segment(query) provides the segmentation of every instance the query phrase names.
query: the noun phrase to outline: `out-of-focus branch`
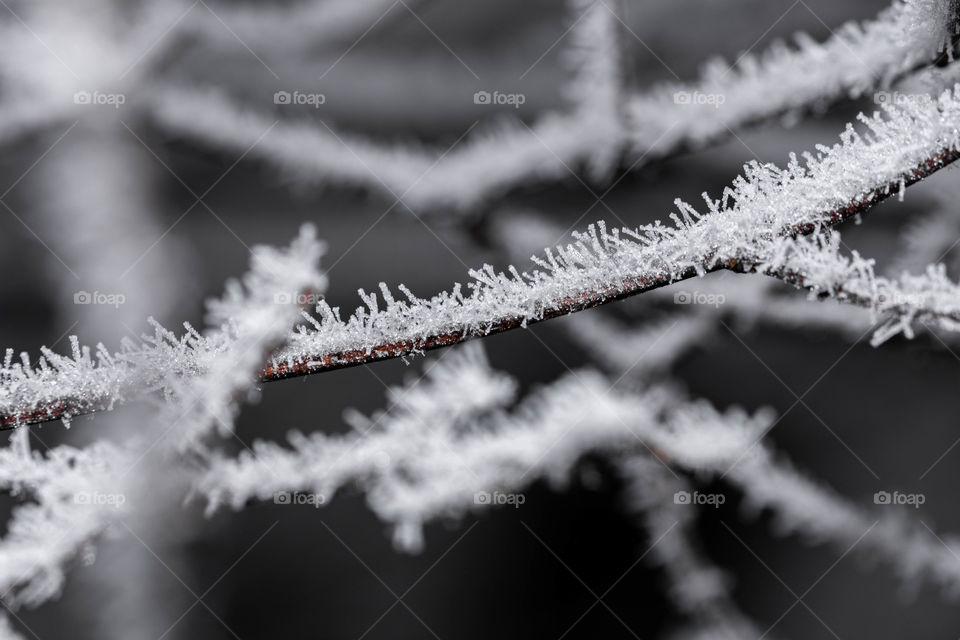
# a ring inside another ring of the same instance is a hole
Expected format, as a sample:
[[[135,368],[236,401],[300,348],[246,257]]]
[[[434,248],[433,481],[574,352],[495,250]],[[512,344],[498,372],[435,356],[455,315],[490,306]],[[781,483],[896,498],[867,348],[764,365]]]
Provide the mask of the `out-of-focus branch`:
[[[641,93],[627,90],[620,40],[622,28],[614,9],[603,2],[576,1],[571,4],[574,16],[583,16],[572,31],[573,48],[568,52],[574,73],[565,93],[574,105],[571,112],[546,112],[531,125],[504,122],[472,133],[452,150],[390,145],[347,132],[318,127],[312,122],[282,122],[245,108],[222,94],[177,88],[163,88],[144,102],[155,125],[168,132],[216,148],[246,153],[283,173],[284,178],[308,185],[328,184],[360,187],[393,199],[399,196],[411,207],[433,211],[471,211],[519,185],[570,178],[570,171],[584,167],[591,180],[604,181],[621,157],[634,170],[653,160],[727,139],[733,132],[787,114],[800,114],[839,100],[862,97],[929,66],[951,47],[953,22],[942,0],[897,0],[871,22],[846,24],[822,44],[807,36],[798,36],[795,48],[779,43],[761,55],[746,55],[732,65],[714,59],[694,82],[665,84]],[[610,98],[622,98],[615,106]]]

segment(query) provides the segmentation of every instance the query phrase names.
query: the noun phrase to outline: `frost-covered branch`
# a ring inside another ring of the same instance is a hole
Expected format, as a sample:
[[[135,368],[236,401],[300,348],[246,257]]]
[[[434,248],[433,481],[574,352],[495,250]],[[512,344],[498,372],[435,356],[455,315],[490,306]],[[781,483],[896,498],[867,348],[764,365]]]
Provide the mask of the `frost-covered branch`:
[[[15,509],[6,534],[0,544],[0,590],[6,602],[12,605],[35,605],[58,594],[63,585],[65,568],[80,552],[92,553],[89,544],[105,531],[123,507],[123,501],[102,499],[99,496],[111,496],[109,477],[130,460],[123,449],[104,443],[81,450],[64,446],[50,451],[45,455],[30,450],[28,429],[13,434],[11,446],[0,448],[0,489],[31,501]]]
[[[828,296],[870,309],[877,317],[886,319],[884,323],[874,334],[872,342],[875,346],[901,333],[912,339],[914,323],[930,323],[946,331],[960,331],[960,286],[948,278],[944,265],[929,265],[924,273],[918,275],[904,274],[897,280],[874,275],[874,261],[864,259],[855,252],[849,257],[841,255],[839,233],[825,236],[793,239],[783,243],[779,251],[757,270],[810,290],[812,295]]]
[[[924,67],[945,50],[952,57],[955,35],[960,24],[952,0],[897,0],[874,20],[863,23],[849,22],[834,30],[834,36],[820,44],[804,33],[795,36],[795,49],[779,41],[763,54],[742,56],[732,67],[722,60],[713,60],[706,64],[700,78],[693,84],[670,83],[631,100],[628,109],[633,125],[631,132],[635,152],[659,156],[682,147],[697,148],[715,140],[728,137],[730,132],[777,115],[793,114],[845,98],[857,98],[888,86],[913,70]]]
[[[173,371],[162,383],[165,396],[176,399],[161,406],[158,422],[170,426],[178,449],[205,452],[203,441],[207,435],[216,432],[223,436],[231,434],[238,409],[238,400],[256,383],[256,374],[268,352],[281,344],[299,315],[299,297],[305,292],[322,293],[326,287],[326,278],[317,268],[325,246],[316,240],[314,227],[306,224],[288,250],[278,250],[265,246],[254,247],[251,268],[241,281],[229,281],[225,297],[209,302],[208,324],[215,328],[202,337],[193,332],[192,338],[209,360],[202,364],[200,377],[190,378]],[[192,358],[180,366],[197,365],[196,360]]]
[[[960,94],[944,94],[936,107],[922,105],[890,110],[890,119],[873,118],[866,121],[871,131],[863,136],[848,128],[840,145],[819,148],[819,156],[805,155],[805,166],[794,155],[787,169],[752,163],[717,202],[705,196],[709,213],[701,214],[678,199],[673,229],[658,223],[639,228],[608,231],[602,223],[575,237],[576,242],[534,261],[543,269],[522,275],[511,267],[509,276],[490,267],[470,272],[475,281],[468,297],[459,288],[423,301],[403,289],[407,301],[396,301],[385,286],[381,286],[387,309],[381,309],[375,294],[361,294],[368,306],[345,322],[323,301],[313,330],[296,333],[287,348],[276,355],[264,377],[282,377],[413,353],[571,313],[711,271],[727,269],[738,271],[765,270],[776,276],[777,261],[787,246],[802,246],[792,238],[847,220],[958,158]],[[808,287],[827,288],[814,279],[828,274],[804,273]],[[909,310],[892,305],[882,310],[898,313]],[[797,263],[798,273],[811,266]]]
[[[29,500],[26,504],[15,508],[6,534],[0,541],[0,596],[8,606],[35,606],[59,594],[67,567],[79,554],[92,561],[94,541],[134,510],[138,513],[159,509],[170,496],[163,495],[164,486],[147,472],[156,455],[167,465],[179,463],[172,454],[185,451],[205,453],[204,436],[217,431],[230,434],[240,398],[251,391],[264,353],[286,334],[299,313],[290,293],[323,287],[326,281],[316,266],[323,249],[310,226],[304,228],[288,250],[254,247],[251,268],[242,282],[229,282],[224,298],[209,302],[211,329],[205,337],[188,330],[209,361],[201,374],[187,380],[177,371],[158,383],[164,390],[165,400],[158,411],[128,432],[123,445],[100,442],[84,449],[62,446],[42,454],[30,451],[28,428],[14,432],[9,447],[0,448],[0,489]],[[186,364],[171,362],[171,370]]]
[[[590,371],[575,372],[540,390],[509,412],[503,409],[513,400],[513,381],[490,368],[478,346],[454,353],[428,371],[424,379],[390,391],[391,408],[368,419],[352,416],[353,433],[342,436],[292,434],[290,448],[261,441],[235,459],[216,458],[197,483],[197,491],[208,498],[210,510],[226,504],[239,508],[251,499],[273,499],[280,492],[313,492],[315,505],[327,504],[339,490],[360,486],[373,512],[395,527],[395,541],[411,551],[421,547],[423,523],[490,507],[484,492],[519,492],[539,478],[561,486],[582,456],[594,452],[620,459],[654,454],[660,462],[701,474],[721,475],[741,491],[752,508],[772,510],[781,531],[800,533],[814,543],[830,544],[845,551],[859,540],[855,553],[882,560],[895,568],[904,580],[930,579],[953,595],[960,594],[960,542],[949,539],[945,545],[914,522],[869,511],[807,479],[784,461],[776,459],[759,441],[774,420],[769,411],[750,416],[735,408],[721,414],[705,402],[688,402],[664,388],[630,393],[613,388],[605,377]],[[643,475],[633,490],[644,492]],[[703,591],[686,594],[696,601]]]
[[[678,199],[671,227],[659,222],[634,229],[609,229],[602,223],[591,225],[586,234],[575,234],[573,243],[534,259],[540,269],[523,273],[512,267],[505,274],[488,265],[469,273],[474,280],[465,291],[460,284],[430,299],[421,299],[401,285],[402,301],[395,298],[385,284],[380,287],[385,309],[375,293],[360,292],[365,304],[346,320],[324,300],[317,305],[318,318],[306,316],[311,328],[299,327],[260,373],[263,380],[274,380],[413,354],[590,308],[713,271],[765,271],[820,292],[837,292],[839,271],[817,270],[820,254],[796,238],[848,220],[956,160],[960,153],[960,91],[960,87],[933,102],[886,108],[888,117],[863,118],[869,130],[862,135],[850,127],[834,147],[819,146],[817,155],[792,156],[786,169],[752,162],[717,201],[704,195],[708,211],[703,214]],[[10,351],[0,375],[0,422],[7,426],[109,407],[135,389],[155,385],[158,367],[169,367],[168,351],[176,352],[179,369],[185,374],[204,369],[206,346],[193,335],[181,340],[158,330],[154,345],[131,345],[115,356],[99,348],[97,363],[83,350],[71,359],[49,353],[34,370],[25,354],[16,365]],[[912,305],[884,304],[877,310],[894,315],[900,329],[915,318],[933,318],[949,329],[957,319],[947,305],[945,283],[931,281],[930,286],[916,285],[924,292],[936,293],[938,307],[919,313]],[[91,385],[97,402],[89,400]]]
[[[515,384],[509,377],[491,370],[479,346],[471,345],[448,355],[429,370],[423,380],[390,391],[390,409],[367,420],[354,414],[348,416],[355,433],[341,437],[291,435],[292,449],[261,441],[237,460],[215,459],[198,483],[198,491],[209,498],[211,510],[224,503],[239,507],[252,498],[266,499],[281,491],[314,491],[327,501],[339,490],[356,483],[363,487],[373,508],[380,517],[396,526],[397,543],[414,550],[421,545],[421,524],[434,519],[485,506],[484,500],[474,500],[479,491],[517,491],[538,478],[564,483],[572,466],[590,451],[646,450],[644,441],[657,423],[670,423],[673,430],[687,420],[727,420],[737,423],[747,418],[740,411],[721,415],[703,407],[674,409],[674,396],[661,390],[631,395],[613,392],[604,376],[587,371],[570,375],[527,398],[510,413],[504,409],[514,401]]]
[[[308,225],[287,251],[260,246],[253,248],[251,269],[242,283],[230,281],[224,299],[211,302],[209,320],[217,327],[202,335],[185,322],[185,335],[178,337],[155,322],[153,335],[145,336],[139,345],[125,338],[123,351],[111,354],[101,343],[94,354],[71,336],[72,353],[68,358],[45,348],[35,370],[26,353],[21,354],[19,363],[15,363],[13,350],[8,350],[0,373],[8,415],[20,415],[21,419],[6,424],[60,418],[67,421],[74,415],[112,408],[116,404],[151,391],[197,399],[197,377],[214,371],[217,375],[204,377],[210,385],[246,385],[247,370],[256,371],[270,350],[282,343],[299,315],[301,298],[325,287],[325,278],[315,267],[323,248]],[[228,406],[197,401],[195,415],[186,422],[200,420],[208,414],[229,425]]]
[[[591,177],[603,180],[621,154],[633,168],[669,152],[702,145],[752,123],[786,113],[794,113],[843,98],[862,96],[932,62],[948,43],[957,22],[948,0],[898,0],[872,22],[846,24],[822,45],[800,35],[796,50],[779,43],[765,54],[744,56],[731,67],[717,60],[708,65],[699,81],[689,84],[669,84],[639,95],[628,92],[616,6],[597,0],[575,0],[570,9],[578,21],[570,37],[574,44],[566,57],[575,71],[565,93],[574,102],[571,113],[547,112],[532,125],[501,123],[480,129],[451,150],[383,144],[350,133],[334,131],[309,122],[276,122],[275,118],[245,110],[222,93],[172,88],[161,90],[147,102],[155,124],[175,135],[186,136],[216,148],[245,152],[279,169],[286,180],[363,187],[419,209],[469,209],[522,183],[568,178],[571,170],[585,164]]]
[[[879,559],[893,567],[905,582],[928,580],[943,588],[949,597],[960,597],[960,539],[956,536],[943,537],[941,542],[924,527],[897,514],[887,515],[866,509],[809,479],[758,443],[763,432],[751,432],[751,427],[738,427],[729,432],[719,422],[700,425],[689,424],[686,431],[671,434],[672,443],[663,449],[670,462],[693,471],[722,477],[741,491],[749,508],[757,511],[768,510],[773,513],[778,531],[784,534],[798,534],[817,544],[829,544],[844,552],[850,550],[868,559]]]
[[[682,632],[670,637],[727,640],[761,637],[763,632],[740,611],[732,597],[729,577],[709,560],[696,544],[696,518],[698,510],[690,504],[677,500],[678,495],[693,495],[693,486],[687,479],[677,475],[656,458],[648,455],[632,455],[619,460],[618,469],[626,481],[626,507],[637,514],[650,540],[648,562],[657,566],[665,575],[670,601],[683,613],[690,617],[690,622]]]

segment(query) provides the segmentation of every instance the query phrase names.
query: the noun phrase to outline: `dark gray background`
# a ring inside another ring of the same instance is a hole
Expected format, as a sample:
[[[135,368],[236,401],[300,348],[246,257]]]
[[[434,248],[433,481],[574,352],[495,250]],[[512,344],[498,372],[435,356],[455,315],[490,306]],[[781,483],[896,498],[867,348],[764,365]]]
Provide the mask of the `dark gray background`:
[[[103,542],[95,566],[75,568],[61,599],[22,616],[40,637],[101,638],[104,615],[126,616],[132,591],[148,593],[149,617],[137,612],[127,638],[158,638],[193,602],[213,584],[203,601],[241,638],[359,638],[396,600],[382,582],[399,595],[416,583],[404,602],[392,608],[365,638],[430,638],[432,629],[440,638],[560,638],[595,600],[579,579],[599,595],[623,574],[650,543],[620,505],[620,485],[601,460],[584,463],[602,473],[598,487],[576,481],[562,494],[535,485],[521,509],[503,508],[428,528],[426,551],[412,558],[393,550],[388,528],[370,514],[359,495],[343,495],[321,511],[266,504],[202,519],[199,505],[138,534],[156,555],[129,539]],[[483,79],[479,84],[421,24],[402,10],[369,33],[319,85],[329,102],[317,115],[334,126],[388,140],[424,140],[448,145],[476,120],[492,114],[472,104],[472,92],[486,87],[523,91],[529,100],[517,115],[531,122],[541,109],[557,107],[563,73],[555,49],[523,82],[516,79],[565,29],[567,16],[558,2],[464,4],[437,0],[416,6],[417,14]],[[927,503],[915,514],[940,532],[960,529],[955,503],[958,452],[950,453],[922,482],[917,479],[956,439],[958,358],[929,336],[873,348],[863,339],[803,400],[882,478],[880,483],[805,408],[796,406],[771,433],[768,440],[806,472],[869,507],[873,492],[889,487],[926,493]],[[225,278],[243,273],[249,256],[243,243],[286,244],[303,221],[314,221],[329,245],[328,264],[340,257],[391,203],[350,190],[289,188],[283,176],[252,161],[241,161],[205,199],[233,233],[202,208],[194,209],[166,239],[188,247],[192,274],[179,314],[165,320],[173,327],[183,318],[202,325],[202,298],[220,293]],[[694,78],[699,63],[712,54],[732,57],[802,29],[823,40],[843,20],[870,16],[887,4],[881,0],[834,2],[660,0],[630,3],[630,27],[682,78]],[[849,348],[849,340],[831,334],[762,327],[736,329],[762,363],[726,332],[675,371],[692,393],[719,405],[787,409],[796,398],[764,365],[800,395]],[[783,163],[787,153],[833,141],[858,108],[873,109],[867,102],[843,107],[790,129],[771,122],[701,154],[669,160],[623,179],[604,201],[624,220],[635,225],[667,215],[677,195],[695,203],[704,189],[717,194],[750,158]],[[327,300],[349,309],[357,304],[356,288],[404,282],[420,295],[430,295],[466,277],[461,263],[506,265],[504,253],[481,246],[443,221],[441,211],[426,219],[443,243],[401,207],[377,224],[331,271]],[[801,595],[838,559],[838,551],[771,534],[766,517],[743,519],[735,497],[719,510],[704,510],[700,531],[709,555],[735,577],[734,593],[741,607],[766,629],[796,602],[788,588]],[[886,567],[866,567],[847,556],[803,599],[840,638],[955,638],[960,632],[960,612],[928,586],[909,599]],[[238,428],[241,440],[280,439],[288,429],[342,431],[340,412],[350,406],[369,413],[383,405],[383,382],[395,384],[419,369],[396,361],[267,385],[260,403],[245,409]],[[0,333],[4,344],[21,350],[55,342],[69,324],[50,297],[48,255],[15,219],[0,212],[3,278],[0,284]],[[525,387],[551,380],[588,360],[567,338],[557,321],[484,340],[493,364],[517,375]],[[661,636],[678,620],[662,592],[660,574],[640,564],[603,599],[640,639]],[[268,88],[273,81],[242,47],[212,55],[196,46],[185,48],[171,73],[205,83],[226,82],[241,96],[246,83]],[[198,193],[216,181],[237,158],[171,138],[141,122],[139,133],[173,170]],[[887,202],[869,214],[864,225],[843,230],[846,243],[881,259],[891,251],[897,230],[935,205],[922,185],[902,203]],[[566,226],[594,202],[588,191],[572,178],[561,184],[536,185],[511,194],[497,205],[536,208]],[[257,51],[285,78],[306,78],[336,59],[349,43],[299,59]],[[196,605],[165,637],[232,638],[232,634],[203,605]],[[158,164],[155,181],[165,228],[193,202],[189,193]],[[634,637],[604,606],[595,606],[565,637]],[[830,638],[832,633],[799,604],[772,629],[777,638]],[[0,156],[2,185],[14,182],[47,145],[32,138]],[[81,418],[67,435],[57,422],[39,431],[45,442],[88,442],[98,437],[98,418]],[[639,43],[630,43],[639,87],[669,78],[669,72]],[[130,574],[127,595],[105,585],[99,573]],[[116,339],[92,326],[80,339],[118,347]],[[23,193],[17,207],[29,216],[30,193]],[[947,170],[930,181],[955,181],[956,173]],[[628,308],[642,317],[645,302],[637,300]],[[735,530],[757,557],[730,534],[724,524]],[[271,109],[260,97],[250,100],[254,108]],[[565,565],[526,529],[534,530]]]

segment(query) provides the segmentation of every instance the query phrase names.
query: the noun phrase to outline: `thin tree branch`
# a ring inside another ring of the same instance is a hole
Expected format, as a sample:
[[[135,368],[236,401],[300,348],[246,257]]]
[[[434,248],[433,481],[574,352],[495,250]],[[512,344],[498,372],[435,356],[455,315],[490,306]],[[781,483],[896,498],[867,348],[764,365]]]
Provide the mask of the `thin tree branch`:
[[[267,366],[260,372],[260,381],[268,382],[361,365],[423,352],[460,343],[472,338],[482,337],[522,327],[610,303],[700,275],[696,268],[690,268],[679,274],[659,273],[645,274],[623,280],[616,285],[554,300],[538,309],[534,317],[505,317],[491,324],[478,327],[457,327],[447,332],[413,339],[325,354]],[[783,232],[784,236],[793,237],[811,234],[822,225],[835,226],[863,213],[900,191],[901,180],[888,184],[857,202],[852,202],[844,207],[823,213],[823,223],[804,223]],[[906,187],[920,181],[960,158],[960,150],[943,150],[904,176],[902,183]],[[755,273],[764,262],[758,258],[743,257],[730,259],[705,270],[709,272],[728,270],[740,273]],[[802,288],[809,286],[803,275],[786,270],[766,274]],[[863,306],[870,306],[871,301],[866,298],[850,296],[846,301]],[[950,318],[960,322],[960,315]]]
[[[711,265],[703,269],[689,267],[679,272],[659,271],[639,274],[606,286],[555,298],[545,303],[539,303],[533,311],[522,315],[507,315],[488,322],[451,326],[445,331],[370,345],[358,344],[352,348],[287,358],[275,357],[259,374],[260,381],[266,382],[307,375],[411,355],[510,330],[616,301],[706,273],[724,270],[747,273],[756,272],[765,261],[759,256],[732,257],[716,262],[716,256],[702,256],[702,263]],[[949,147],[943,148],[920,162],[900,177],[878,186],[865,195],[854,199],[842,206],[827,211],[779,231],[779,236],[787,238],[809,235],[822,226],[834,226],[857,216],[905,188],[931,175],[960,158],[960,149]],[[122,397],[96,398],[74,396],[52,397],[41,404],[0,415],[0,429],[7,429],[26,424],[33,424],[106,410],[127,398]],[[780,269],[769,274],[801,287],[808,285],[803,275]],[[849,297],[844,300],[856,304],[870,305],[869,299]],[[960,314],[953,314],[949,319],[960,323]]]

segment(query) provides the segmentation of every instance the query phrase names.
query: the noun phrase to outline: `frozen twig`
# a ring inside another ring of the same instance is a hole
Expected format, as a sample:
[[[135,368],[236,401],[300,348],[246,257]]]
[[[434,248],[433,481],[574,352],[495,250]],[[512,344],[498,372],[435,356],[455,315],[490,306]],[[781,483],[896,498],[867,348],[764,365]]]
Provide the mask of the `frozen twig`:
[[[889,117],[863,118],[869,131],[861,136],[851,126],[834,147],[818,146],[818,155],[804,154],[804,163],[793,154],[787,169],[752,162],[717,201],[705,196],[708,212],[703,215],[678,199],[672,228],[659,223],[634,229],[609,230],[602,222],[575,236],[575,242],[534,260],[541,269],[523,274],[511,267],[507,275],[488,266],[469,272],[474,281],[468,294],[459,285],[426,301],[400,286],[405,300],[396,300],[385,284],[380,286],[385,309],[375,293],[360,292],[365,304],[346,321],[324,300],[317,305],[318,318],[305,316],[313,328],[298,328],[260,373],[263,380],[274,380],[413,354],[580,311],[713,271],[761,271],[825,294],[843,294],[842,277],[863,275],[861,262],[851,266],[836,262],[832,247],[818,239],[808,242],[796,239],[853,218],[956,160],[960,153],[960,89],[944,93],[937,102],[886,108]],[[108,407],[156,376],[151,367],[168,361],[162,350],[179,351],[178,368],[185,373],[203,369],[206,363],[193,355],[195,336],[182,341],[158,331],[160,353],[145,345],[113,356],[100,349],[99,366],[78,350],[73,360],[45,352],[39,368],[13,363],[11,352],[0,374],[0,404],[3,426],[39,421]],[[899,332],[917,318],[934,320],[948,329],[960,320],[948,297],[950,284],[935,274],[890,291],[932,293],[933,307],[888,303],[863,296],[862,286],[837,297],[870,305],[891,317]],[[101,391],[92,398],[83,388],[92,384]]]

